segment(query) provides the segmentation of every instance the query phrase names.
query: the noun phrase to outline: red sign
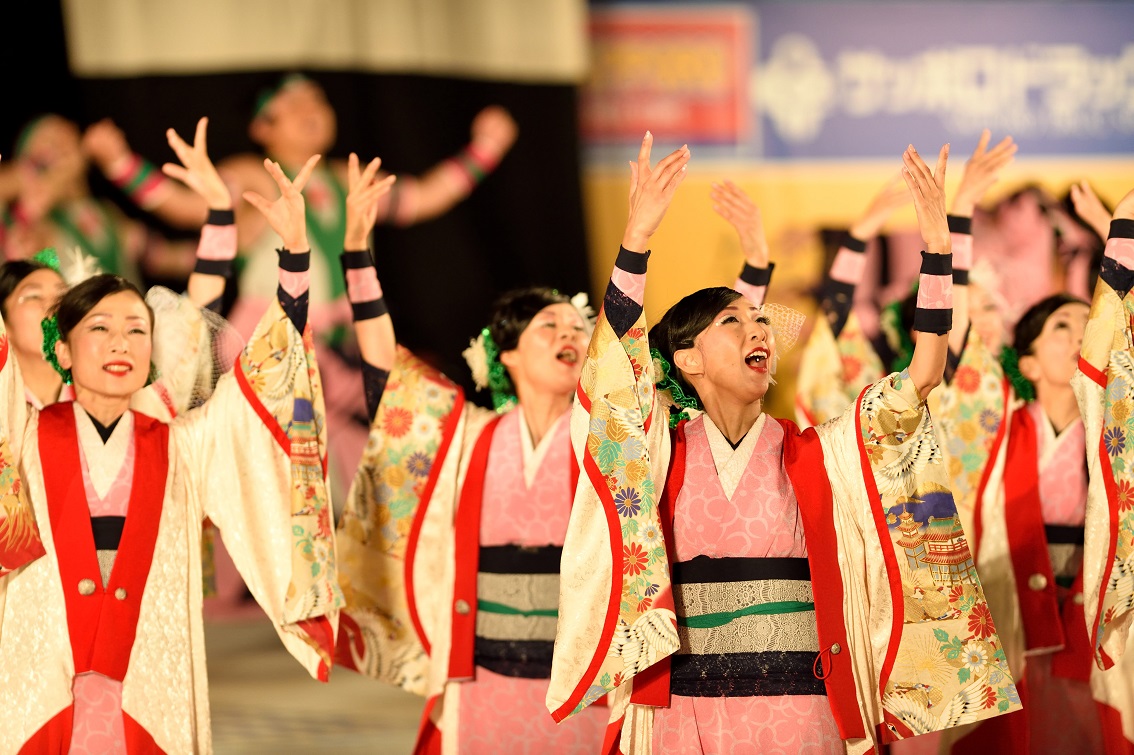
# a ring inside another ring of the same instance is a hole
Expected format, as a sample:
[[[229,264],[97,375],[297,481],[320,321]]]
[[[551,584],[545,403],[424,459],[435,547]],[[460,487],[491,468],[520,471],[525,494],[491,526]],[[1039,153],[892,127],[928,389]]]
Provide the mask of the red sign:
[[[693,143],[728,144],[745,140],[749,129],[748,84],[751,68],[755,18],[743,8],[658,9],[631,7],[591,11],[592,74],[580,97],[583,138],[594,144],[637,142],[648,128],[662,139],[676,139]]]

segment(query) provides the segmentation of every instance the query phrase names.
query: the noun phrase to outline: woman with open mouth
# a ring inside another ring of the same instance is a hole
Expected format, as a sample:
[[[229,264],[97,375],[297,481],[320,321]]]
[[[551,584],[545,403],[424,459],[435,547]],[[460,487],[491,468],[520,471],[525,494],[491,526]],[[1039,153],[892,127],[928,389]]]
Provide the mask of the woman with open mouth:
[[[559,622],[547,706],[557,721],[575,716],[604,695],[612,702],[607,752],[676,752],[861,753],[879,744],[1016,710],[1019,703],[952,500],[925,399],[943,377],[951,315],[950,241],[943,188],[947,146],[931,172],[911,146],[903,156],[905,181],[914,199],[927,252],[923,257],[915,352],[908,368],[870,385],[840,418],[806,431],[762,413],[783,339],[793,339],[778,313],[723,287],[700,290],[677,302],[648,333],[642,307],[649,243],[685,174],[690,152],[683,146],[650,168],[651,136],[647,133],[633,169],[629,222],[581,375],[573,438],[582,474],[563,550]],[[919,609],[917,622],[908,619],[907,606]]]
[[[274,202],[246,193],[282,237],[278,295],[234,369],[221,378],[207,403],[166,423],[135,410],[132,401],[154,378],[155,314],[139,291],[121,276],[97,275],[65,292],[45,326],[45,356],[73,386],[75,398],[35,410],[25,400],[19,365],[5,347],[0,354],[0,616],[0,710],[21,712],[6,718],[2,751],[65,753],[194,752],[211,750],[202,620],[201,523],[207,515],[224,534],[234,561],[288,649],[314,677],[327,678],[340,596],[335,576],[331,507],[326,493],[321,389],[306,322],[307,245],[302,188],[317,158],[292,183],[275,163],[266,165],[283,194]]]
[[[570,409],[591,328],[584,297],[571,298],[543,286],[511,290],[496,303],[491,320],[465,354],[479,388],[490,388],[495,412],[467,403],[459,387],[396,344],[392,320],[386,308],[368,245],[378,199],[393,179],[377,180],[378,159],[361,169],[354,154],[350,161],[346,248],[342,261],[361,354],[371,426],[370,439],[338,527],[340,581],[348,604],[340,625],[337,661],[360,672],[428,698],[416,752],[595,752],[602,742],[606,711],[589,712],[578,727],[558,729],[542,709],[557,621],[559,559],[578,473],[569,444]]]

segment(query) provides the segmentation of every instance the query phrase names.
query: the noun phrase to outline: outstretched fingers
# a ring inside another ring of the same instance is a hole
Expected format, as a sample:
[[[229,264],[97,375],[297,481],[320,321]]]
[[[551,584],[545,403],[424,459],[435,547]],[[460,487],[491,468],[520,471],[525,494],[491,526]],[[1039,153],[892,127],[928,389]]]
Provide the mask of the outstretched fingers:
[[[933,175],[934,182],[939,190],[944,191],[944,183],[950,146],[947,142],[940,149],[936,166]]]
[[[242,198],[257,209],[266,216],[270,215],[272,210],[273,202],[266,199],[256,192],[251,191],[247,191],[242,194]]]
[[[207,132],[208,116],[200,118],[196,126],[194,145],[194,149],[207,154]]]
[[[291,184],[298,193],[303,191],[322,155],[312,155],[307,161],[294,180]]]

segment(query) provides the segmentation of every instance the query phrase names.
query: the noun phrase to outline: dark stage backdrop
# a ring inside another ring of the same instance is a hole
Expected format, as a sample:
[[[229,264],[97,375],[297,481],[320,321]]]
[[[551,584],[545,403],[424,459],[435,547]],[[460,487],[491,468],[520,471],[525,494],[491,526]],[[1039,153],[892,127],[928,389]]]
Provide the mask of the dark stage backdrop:
[[[587,289],[589,281],[581,199],[575,87],[561,84],[517,84],[425,76],[303,71],[323,85],[338,116],[338,139],[329,156],[344,157],[353,149],[364,158],[379,155],[390,172],[417,174],[458,150],[468,142],[470,121],[479,109],[494,102],[509,109],[519,124],[519,137],[511,152],[470,198],[442,218],[407,229],[379,227],[374,240],[379,273],[401,343],[443,368],[446,374],[471,389],[467,368],[459,354],[486,321],[493,298],[510,287],[534,283],[548,284],[570,294]],[[21,27],[30,33],[3,50],[9,95],[0,127],[0,150],[8,153],[22,124],[37,114],[55,110],[85,125],[110,116],[124,130],[134,149],[158,165],[173,156],[163,134],[170,125],[188,137],[200,115],[210,116],[209,152],[217,160],[234,153],[255,150],[245,132],[258,91],[277,82],[284,71],[129,78],[76,78],[68,72],[61,9],[53,2],[23,4],[21,12],[37,17]],[[134,216],[139,214],[104,182],[92,180],[97,190],[115,199]]]

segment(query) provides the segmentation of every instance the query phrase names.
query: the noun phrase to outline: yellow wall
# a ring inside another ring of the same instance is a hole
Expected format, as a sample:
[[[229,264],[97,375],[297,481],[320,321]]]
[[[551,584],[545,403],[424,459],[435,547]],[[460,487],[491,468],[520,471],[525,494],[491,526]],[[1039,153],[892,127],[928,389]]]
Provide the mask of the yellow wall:
[[[695,150],[689,173],[653,242],[646,305],[648,321],[655,322],[667,307],[686,294],[706,286],[732,284],[743,262],[732,227],[713,213],[709,199],[710,184],[728,177],[746,191],[761,207],[774,262],[777,266],[769,299],[813,314],[814,306],[805,295],[821,279],[822,251],[815,231],[818,227],[848,227],[874,194],[897,170],[899,163],[860,162],[765,164],[698,163]],[[587,215],[594,291],[603,292],[618,249],[627,216],[629,169],[624,162],[620,167],[589,166],[584,173],[584,198]],[[990,202],[1028,182],[1038,183],[1061,196],[1072,182],[1086,177],[1111,206],[1134,185],[1134,158],[1082,159],[1018,160],[989,194]],[[768,410],[778,416],[790,416],[795,361],[799,348],[785,356]],[[897,214],[891,222],[893,228],[917,228],[912,206]],[[955,149],[947,191],[958,179],[964,162]],[[635,157],[631,148],[626,159]]]

